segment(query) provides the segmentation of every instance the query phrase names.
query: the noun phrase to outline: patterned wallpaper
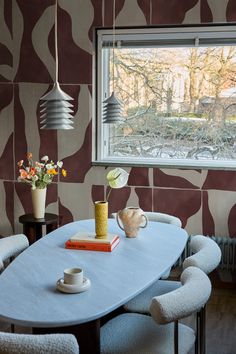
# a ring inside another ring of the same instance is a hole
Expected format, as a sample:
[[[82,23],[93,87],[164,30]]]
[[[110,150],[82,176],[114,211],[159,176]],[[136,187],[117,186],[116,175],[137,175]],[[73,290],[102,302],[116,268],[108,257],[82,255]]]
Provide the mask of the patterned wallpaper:
[[[27,151],[31,151],[36,159],[46,154],[55,160],[62,159],[68,172],[68,177],[49,186],[47,196],[47,211],[60,214],[62,224],[75,220],[93,217],[93,200],[103,199],[105,178],[108,170],[102,167],[91,167],[92,137],[92,49],[93,27],[112,26],[113,0],[59,0],[58,17],[59,71],[59,81],[65,91],[75,98],[75,129],[71,131],[44,131],[39,129],[39,99],[51,86],[55,77],[54,42],[54,8],[55,0],[0,0],[0,234],[5,235],[23,231],[18,221],[19,216],[32,211],[29,186],[16,182],[18,174],[16,162],[24,157]],[[126,168],[130,172],[129,185],[121,190],[112,190],[108,211],[113,212],[128,205],[139,206],[145,210],[170,213],[181,218],[184,227],[191,233],[196,233],[236,236],[236,172],[178,169],[138,168]],[[236,21],[236,0],[116,0],[116,25],[120,26],[219,22]]]

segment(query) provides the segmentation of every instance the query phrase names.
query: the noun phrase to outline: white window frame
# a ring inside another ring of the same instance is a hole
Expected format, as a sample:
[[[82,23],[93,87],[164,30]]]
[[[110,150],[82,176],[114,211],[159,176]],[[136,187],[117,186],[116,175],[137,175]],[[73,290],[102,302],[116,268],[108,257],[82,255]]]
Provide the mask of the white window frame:
[[[104,153],[104,149],[108,146],[107,137],[109,125],[102,123],[102,103],[106,97],[106,92],[108,88],[104,86],[104,82],[109,81],[104,79],[104,75],[105,71],[104,66],[107,64],[102,59],[103,41],[112,43],[113,39],[113,35],[112,28],[102,29],[98,28],[95,34],[95,48],[93,66],[93,99],[93,138],[92,161],[93,165],[100,165],[105,166],[109,165],[120,166],[139,166],[152,167],[185,168],[220,169],[236,170],[236,161],[224,160],[211,160],[177,159],[152,158],[128,157],[109,157]],[[190,41],[196,45],[207,42],[212,41],[216,44],[222,45],[231,43],[236,45],[236,25],[230,24],[220,24],[222,25],[192,26],[185,26],[130,28],[116,28],[115,33],[115,42],[121,46],[130,43],[127,41],[151,41],[150,43],[158,42],[164,45],[164,41],[169,43],[168,47],[171,47],[171,40],[181,40],[179,42]]]

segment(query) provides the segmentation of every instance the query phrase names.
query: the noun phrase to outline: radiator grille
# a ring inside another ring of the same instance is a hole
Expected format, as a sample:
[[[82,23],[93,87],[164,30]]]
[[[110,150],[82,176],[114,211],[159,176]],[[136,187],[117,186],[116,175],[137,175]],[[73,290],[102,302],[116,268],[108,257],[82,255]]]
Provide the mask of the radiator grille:
[[[217,236],[208,236],[216,242],[220,248],[222,253],[222,256],[221,261],[218,268],[222,269],[231,270],[235,270],[236,268],[236,238],[223,237]],[[177,266],[181,266],[185,258],[191,255],[190,246],[189,246],[191,238],[195,236],[190,236],[188,240],[184,250],[182,254],[178,260],[176,264]]]

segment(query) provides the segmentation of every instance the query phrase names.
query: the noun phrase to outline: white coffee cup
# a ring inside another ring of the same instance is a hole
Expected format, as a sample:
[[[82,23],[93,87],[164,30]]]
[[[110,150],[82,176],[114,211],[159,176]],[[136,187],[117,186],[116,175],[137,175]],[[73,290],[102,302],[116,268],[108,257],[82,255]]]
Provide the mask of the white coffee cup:
[[[68,268],[64,270],[64,283],[70,285],[82,285],[83,281],[83,269],[79,268]]]

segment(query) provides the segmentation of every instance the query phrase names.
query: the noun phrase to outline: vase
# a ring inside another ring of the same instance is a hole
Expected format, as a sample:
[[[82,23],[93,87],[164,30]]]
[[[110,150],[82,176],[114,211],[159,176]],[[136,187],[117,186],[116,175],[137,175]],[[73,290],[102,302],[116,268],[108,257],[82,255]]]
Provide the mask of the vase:
[[[106,201],[97,201],[94,203],[95,215],[95,226],[96,238],[106,238],[107,234],[108,226],[108,202]]]
[[[148,221],[147,217],[143,211],[143,210],[137,207],[127,207],[117,212],[116,217],[118,225],[121,229],[125,231],[126,237],[132,238],[137,236],[138,233],[140,228],[145,228],[147,225]]]
[[[33,209],[33,214],[34,218],[39,219],[44,218],[45,213],[45,209],[46,195],[47,188],[39,189],[41,188],[37,188],[35,189],[31,189],[31,193]]]

